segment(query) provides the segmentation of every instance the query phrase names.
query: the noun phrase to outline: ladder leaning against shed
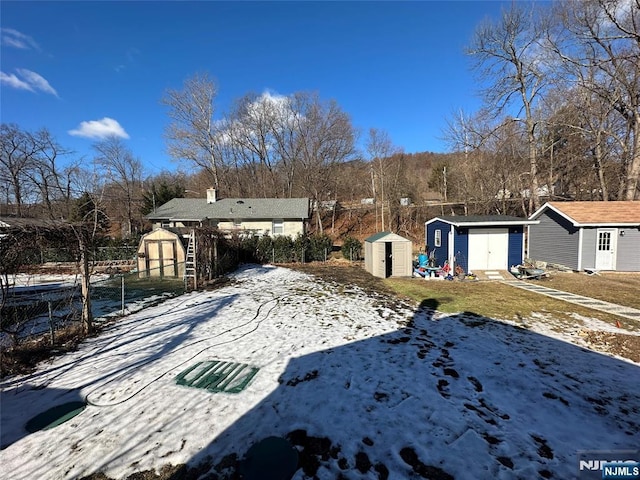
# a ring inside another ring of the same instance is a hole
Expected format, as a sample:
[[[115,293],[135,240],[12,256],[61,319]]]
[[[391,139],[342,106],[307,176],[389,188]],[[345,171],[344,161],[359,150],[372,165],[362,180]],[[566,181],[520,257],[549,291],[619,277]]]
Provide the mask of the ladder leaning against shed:
[[[189,237],[186,253],[185,263],[184,278],[185,283],[187,283],[189,278],[193,278],[194,289],[196,286],[196,244],[195,231],[191,230]]]

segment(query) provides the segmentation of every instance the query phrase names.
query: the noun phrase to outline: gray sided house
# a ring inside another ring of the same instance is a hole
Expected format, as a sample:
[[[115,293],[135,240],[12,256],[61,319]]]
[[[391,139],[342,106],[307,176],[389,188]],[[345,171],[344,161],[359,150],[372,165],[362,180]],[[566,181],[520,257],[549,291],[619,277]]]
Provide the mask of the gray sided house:
[[[186,233],[188,229],[199,226],[212,226],[228,232],[243,235],[271,236],[284,235],[292,237],[305,233],[307,221],[310,215],[309,198],[231,198],[217,199],[215,190],[210,188],[207,192],[207,198],[175,198],[157,208],[156,211],[146,216],[153,222],[154,228],[168,228]]]
[[[392,276],[397,277],[409,277],[412,275],[413,267],[412,261],[413,257],[413,245],[412,241],[394,233],[390,232],[380,232],[365,239],[365,270],[376,277],[385,278]]]
[[[500,215],[485,215],[483,216],[440,216],[427,221],[425,225],[425,244],[428,249],[428,254],[432,252],[438,265],[442,266],[447,260],[452,269],[457,265],[463,268],[465,272],[471,272],[485,270],[505,270],[514,265],[522,264],[525,254],[524,226],[536,222],[519,217]]]
[[[529,218],[538,222],[529,226],[529,256],[534,260],[562,265],[576,271],[586,270],[620,271],[640,272],[640,201],[615,201],[613,202],[547,202]]]

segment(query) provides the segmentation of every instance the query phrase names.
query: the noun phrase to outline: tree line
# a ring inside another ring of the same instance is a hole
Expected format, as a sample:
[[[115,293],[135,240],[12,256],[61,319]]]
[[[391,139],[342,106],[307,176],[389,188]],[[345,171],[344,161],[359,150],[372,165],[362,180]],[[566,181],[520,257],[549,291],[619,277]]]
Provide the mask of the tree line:
[[[434,182],[445,195],[467,201],[476,201],[496,211],[508,211],[514,200],[522,213],[529,214],[540,206],[541,198],[585,200],[635,200],[640,194],[640,0],[565,0],[547,4],[513,2],[498,19],[489,20],[478,26],[467,52],[473,60],[476,75],[482,86],[483,108],[473,113],[458,112],[449,118],[446,136],[455,154],[447,170],[438,169]]]
[[[130,236],[145,229],[144,215],[169,199],[184,196],[204,196],[205,189],[214,186],[222,197],[310,197],[315,205],[371,199],[378,231],[398,228],[403,204],[437,200],[462,206],[455,211],[480,214],[496,213],[529,215],[546,199],[595,200],[635,200],[640,193],[640,0],[569,0],[541,4],[514,2],[497,18],[479,24],[467,49],[485,104],[476,112],[459,111],[447,118],[443,134],[452,152],[447,154],[404,153],[383,130],[371,128],[363,135],[336,101],[323,99],[312,91],[285,95],[249,93],[235,101],[229,111],[221,115],[217,102],[218,85],[206,72],[187,77],[180,89],[168,89],[161,99],[168,115],[164,137],[169,155],[186,168],[153,176],[145,175],[143,163],[118,137],[95,143],[92,158],[76,158],[45,129],[30,132],[10,123],[0,125],[0,214],[99,221],[119,226],[114,235]],[[321,208],[317,208],[313,224],[322,232]]]

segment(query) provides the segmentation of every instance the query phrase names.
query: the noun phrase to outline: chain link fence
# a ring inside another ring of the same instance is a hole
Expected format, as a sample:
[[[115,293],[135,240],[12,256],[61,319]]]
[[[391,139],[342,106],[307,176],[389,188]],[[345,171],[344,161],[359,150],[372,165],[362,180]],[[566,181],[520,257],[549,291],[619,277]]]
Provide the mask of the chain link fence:
[[[36,276],[16,278],[3,290],[0,306],[0,346],[7,349],[33,337],[47,335],[51,337],[51,344],[55,343],[56,332],[64,328],[81,324],[82,302],[80,276],[69,275],[65,276],[57,275],[54,282],[35,283]],[[168,276],[160,269],[154,269],[143,272],[132,272],[109,276],[103,275],[92,275],[90,290],[92,313],[96,323],[135,312],[185,292],[185,282],[182,277]],[[184,265],[178,265],[177,271],[184,272]]]

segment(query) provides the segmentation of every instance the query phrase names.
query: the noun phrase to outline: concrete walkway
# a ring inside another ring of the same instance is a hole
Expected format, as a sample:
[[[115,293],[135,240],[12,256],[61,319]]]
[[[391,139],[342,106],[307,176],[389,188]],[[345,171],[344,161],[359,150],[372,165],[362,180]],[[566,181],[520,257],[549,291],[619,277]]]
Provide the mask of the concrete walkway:
[[[611,303],[595,299],[550,288],[540,285],[526,282],[519,280],[504,280],[503,283],[519,288],[576,304],[589,308],[612,314],[629,319],[640,321],[640,310]]]

